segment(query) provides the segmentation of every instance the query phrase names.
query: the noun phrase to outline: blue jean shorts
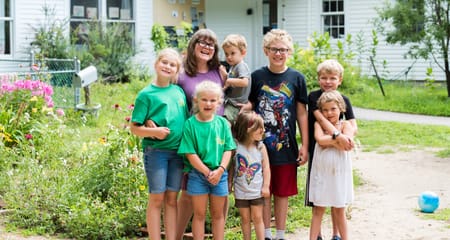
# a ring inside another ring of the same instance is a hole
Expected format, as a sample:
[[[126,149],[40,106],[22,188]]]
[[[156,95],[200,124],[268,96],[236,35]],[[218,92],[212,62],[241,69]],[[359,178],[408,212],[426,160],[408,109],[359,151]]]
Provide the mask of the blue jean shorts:
[[[187,189],[188,195],[198,195],[211,194],[217,196],[228,196],[228,172],[226,171],[223,173],[221,178],[217,185],[213,185],[209,183],[205,176],[200,172],[194,169],[191,169],[188,175]]]
[[[156,148],[147,147],[144,151],[144,166],[148,184],[149,188],[149,193],[155,193],[153,194],[163,193],[168,190],[176,192],[180,191],[181,185],[181,181],[183,173],[183,161],[182,157],[178,155],[176,150],[154,149]]]

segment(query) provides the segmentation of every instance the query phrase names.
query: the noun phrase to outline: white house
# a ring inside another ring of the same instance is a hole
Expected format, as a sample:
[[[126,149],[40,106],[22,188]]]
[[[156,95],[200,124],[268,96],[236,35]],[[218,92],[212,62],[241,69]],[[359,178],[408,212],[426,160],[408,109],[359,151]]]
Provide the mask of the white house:
[[[27,57],[23,50],[32,42],[33,34],[29,26],[43,20],[42,6],[46,4],[55,8],[57,17],[63,19],[69,19],[73,27],[94,17],[110,22],[124,22],[134,26],[135,38],[136,43],[142,51],[137,57],[141,64],[151,64],[154,57],[153,48],[150,38],[151,28],[157,15],[165,15],[165,22],[158,22],[163,25],[173,25],[173,21],[199,21],[216,32],[221,42],[228,33],[240,33],[246,37],[249,45],[247,60],[252,70],[267,63],[262,51],[262,41],[263,33],[272,28],[282,28],[287,30],[301,47],[307,47],[307,40],[314,32],[323,33],[327,31],[334,37],[333,42],[347,34],[357,35],[361,33],[368,48],[372,40],[372,32],[373,26],[371,22],[377,15],[375,8],[382,6],[384,0],[71,0],[0,0],[0,59],[19,58]],[[426,68],[431,66],[434,71],[434,77],[438,80],[445,80],[444,73],[431,61],[404,59],[403,55],[407,52],[407,47],[387,45],[379,34],[380,41],[377,51],[377,62],[387,61],[388,68],[384,70],[378,65],[378,71],[389,72],[388,78],[398,80],[424,80]],[[368,74],[374,73],[367,55],[361,56],[363,71]]]

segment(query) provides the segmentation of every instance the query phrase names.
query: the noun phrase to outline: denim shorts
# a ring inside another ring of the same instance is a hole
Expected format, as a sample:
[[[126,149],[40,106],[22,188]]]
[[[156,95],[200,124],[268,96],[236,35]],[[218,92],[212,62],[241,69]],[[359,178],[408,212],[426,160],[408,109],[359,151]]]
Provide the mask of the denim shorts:
[[[226,171],[223,173],[221,178],[217,185],[213,185],[209,183],[205,176],[200,172],[194,169],[191,169],[188,175],[187,191],[189,195],[198,195],[211,194],[217,196],[228,196],[228,172]]]
[[[177,150],[154,149],[156,148],[147,147],[144,151],[144,166],[148,184],[149,188],[149,193],[155,193],[153,194],[163,193],[168,190],[176,192],[180,191],[181,185],[181,181],[183,173],[183,160],[181,156],[177,154]]]

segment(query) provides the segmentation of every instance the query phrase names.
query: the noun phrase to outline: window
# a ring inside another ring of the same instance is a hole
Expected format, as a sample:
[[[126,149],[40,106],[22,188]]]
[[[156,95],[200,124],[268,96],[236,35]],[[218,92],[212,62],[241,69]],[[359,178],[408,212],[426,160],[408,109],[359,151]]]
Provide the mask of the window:
[[[322,15],[323,33],[328,32],[331,38],[335,38],[336,39],[344,37],[345,33],[345,28],[344,5],[344,0],[323,0],[322,4],[322,9],[323,13]]]
[[[0,55],[7,55],[11,54],[12,48],[12,23],[13,19],[11,15],[11,9],[12,9],[10,0],[0,0]]]
[[[71,31],[79,30],[79,42],[83,42],[83,38],[89,35],[88,31],[89,29],[88,24],[94,21],[99,20],[103,21],[103,27],[107,27],[115,23],[123,23],[127,25],[129,30],[134,34],[135,19],[133,0],[71,0],[71,22],[70,20]]]

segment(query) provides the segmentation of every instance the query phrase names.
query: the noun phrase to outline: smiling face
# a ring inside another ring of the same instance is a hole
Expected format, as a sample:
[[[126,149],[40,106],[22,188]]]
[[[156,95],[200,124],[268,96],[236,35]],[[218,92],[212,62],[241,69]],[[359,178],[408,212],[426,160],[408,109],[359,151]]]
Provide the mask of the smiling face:
[[[327,91],[336,90],[342,82],[342,78],[341,78],[339,73],[330,72],[324,71],[323,71],[319,73],[319,84],[322,91]]]
[[[156,81],[157,85],[165,85],[175,80],[179,71],[181,63],[180,57],[179,57],[178,53],[173,50],[174,51],[169,51],[169,49],[164,49],[166,50],[162,50],[155,63],[155,72],[157,76]]]
[[[195,47],[195,51],[194,51],[196,58],[198,62],[207,62],[213,58],[215,51],[215,44],[213,41],[206,39],[200,39],[196,42]]]
[[[289,56],[289,47],[284,43],[282,41],[276,40],[264,48],[264,52],[265,54],[268,58],[271,69],[278,69],[282,70],[286,66],[286,62]]]

